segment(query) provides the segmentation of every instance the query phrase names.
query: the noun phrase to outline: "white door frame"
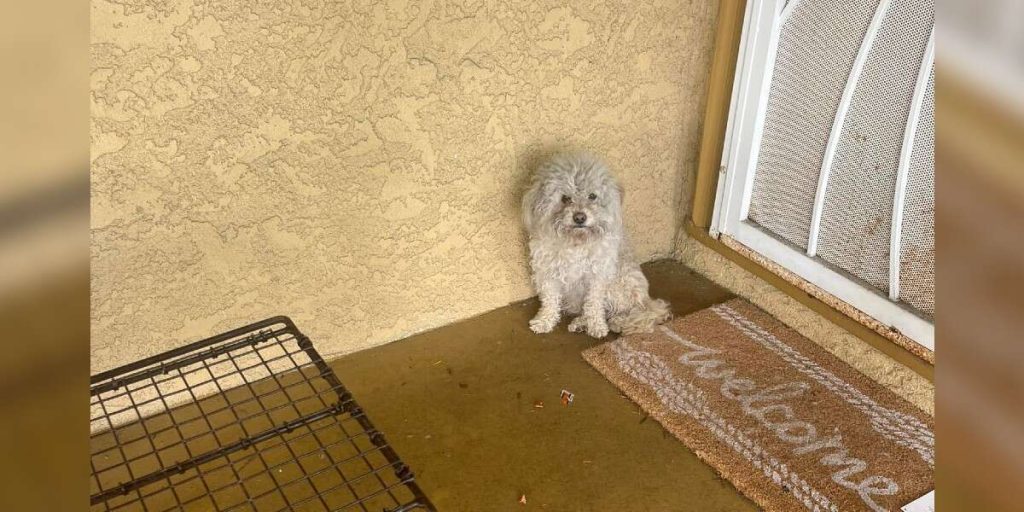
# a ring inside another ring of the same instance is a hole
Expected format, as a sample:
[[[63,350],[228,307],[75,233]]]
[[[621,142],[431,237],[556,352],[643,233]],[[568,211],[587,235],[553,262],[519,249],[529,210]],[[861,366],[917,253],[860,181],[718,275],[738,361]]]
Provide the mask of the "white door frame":
[[[712,236],[725,235],[880,322],[897,330],[909,338],[934,352],[934,325],[886,295],[851,276],[836,270],[814,257],[815,246],[805,251],[781,241],[747,220],[775,59],[781,21],[791,13],[796,0],[791,0],[788,8],[784,0],[749,0],[747,4],[723,152],[715,206],[710,231]],[[881,0],[850,74],[854,84],[891,0]],[[934,45],[930,44],[923,66],[931,67],[934,57]],[[854,87],[850,84],[843,96],[847,101]],[[818,195],[824,195],[824,185],[819,177]],[[832,131],[842,130],[842,123],[837,119]],[[841,116],[845,109],[841,106],[836,116]],[[816,238],[817,233],[812,229],[811,237]]]

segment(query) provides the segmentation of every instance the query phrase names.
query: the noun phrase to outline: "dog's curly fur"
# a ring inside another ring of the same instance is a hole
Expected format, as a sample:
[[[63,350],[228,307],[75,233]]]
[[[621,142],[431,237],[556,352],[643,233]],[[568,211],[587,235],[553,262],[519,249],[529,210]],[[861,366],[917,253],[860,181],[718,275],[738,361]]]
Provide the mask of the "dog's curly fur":
[[[536,333],[549,333],[559,322],[562,310],[577,316],[568,326],[572,332],[584,331],[595,339],[606,336],[609,331],[625,333],[652,331],[655,325],[668,320],[671,316],[667,302],[649,297],[648,283],[632,254],[622,222],[623,191],[604,163],[590,153],[576,152],[556,155],[537,169],[522,200],[523,221],[529,236],[530,261],[534,285],[541,301],[541,308],[528,325]]]

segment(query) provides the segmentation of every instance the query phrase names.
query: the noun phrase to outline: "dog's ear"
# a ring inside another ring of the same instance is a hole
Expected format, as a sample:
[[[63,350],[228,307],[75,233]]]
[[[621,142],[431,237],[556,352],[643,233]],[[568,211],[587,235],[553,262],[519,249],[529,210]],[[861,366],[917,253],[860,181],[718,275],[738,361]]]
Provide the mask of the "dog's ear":
[[[624,199],[625,191],[620,182],[616,181],[613,182],[613,186],[616,192],[618,197],[618,201],[620,206],[624,204]]]
[[[539,184],[536,180],[532,180],[523,196],[521,205],[522,215],[522,221],[527,232],[533,232],[535,220],[535,203],[540,189]]]

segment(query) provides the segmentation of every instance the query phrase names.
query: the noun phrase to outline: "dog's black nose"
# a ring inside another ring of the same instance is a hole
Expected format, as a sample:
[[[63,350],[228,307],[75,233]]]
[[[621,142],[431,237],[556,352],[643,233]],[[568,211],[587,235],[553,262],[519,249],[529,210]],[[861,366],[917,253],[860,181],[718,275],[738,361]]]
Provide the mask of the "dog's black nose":
[[[586,214],[581,212],[577,212],[573,214],[573,220],[576,225],[582,225],[586,222],[587,218]]]

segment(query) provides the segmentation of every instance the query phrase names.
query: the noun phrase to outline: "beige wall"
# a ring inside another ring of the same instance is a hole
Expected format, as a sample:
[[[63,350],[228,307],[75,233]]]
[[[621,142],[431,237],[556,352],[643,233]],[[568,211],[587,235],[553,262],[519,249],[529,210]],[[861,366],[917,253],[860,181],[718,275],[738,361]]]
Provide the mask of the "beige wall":
[[[459,5],[405,2],[115,2],[92,0],[92,360],[94,373],[271,314],[290,314],[327,355],[359,350],[486,311],[531,295],[517,209],[520,187],[529,166],[551,148],[569,144],[596,149],[617,169],[625,185],[628,224],[641,258],[670,255],[695,156],[717,3],[662,0],[639,2],[463,2]]]

